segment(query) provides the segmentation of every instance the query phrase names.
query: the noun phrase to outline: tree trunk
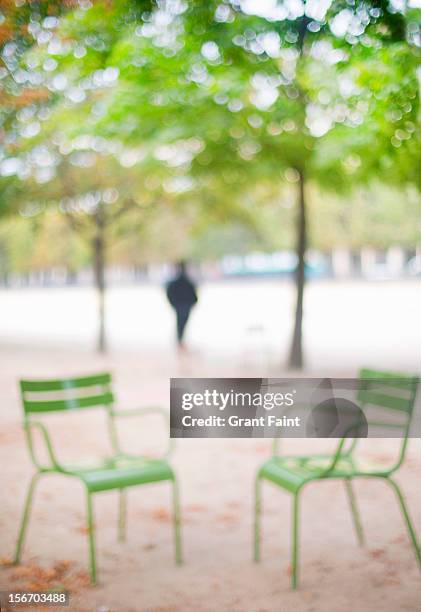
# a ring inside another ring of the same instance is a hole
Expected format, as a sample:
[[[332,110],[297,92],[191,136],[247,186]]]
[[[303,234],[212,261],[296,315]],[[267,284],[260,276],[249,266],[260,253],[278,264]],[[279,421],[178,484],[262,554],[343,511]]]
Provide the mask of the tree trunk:
[[[295,273],[296,297],[296,306],[294,328],[290,353],[289,364],[291,368],[301,369],[303,366],[302,327],[303,317],[303,308],[305,281],[305,256],[307,244],[306,211],[305,188],[305,179],[303,170],[298,170],[299,178],[298,187],[299,191],[298,196],[298,205],[299,207],[297,219],[297,243],[296,247],[297,261],[297,265]]]
[[[105,313],[105,292],[106,288],[105,281],[105,221],[103,211],[100,204],[95,216],[96,232],[93,241],[93,252],[94,274],[95,286],[97,291],[98,307],[98,330],[97,349],[99,353],[106,353],[106,336]]]

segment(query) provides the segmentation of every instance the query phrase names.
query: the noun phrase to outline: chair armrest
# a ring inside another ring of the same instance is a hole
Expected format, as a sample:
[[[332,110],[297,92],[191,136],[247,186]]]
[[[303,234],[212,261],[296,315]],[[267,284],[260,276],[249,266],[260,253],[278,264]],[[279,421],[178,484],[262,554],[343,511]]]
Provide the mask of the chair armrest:
[[[122,417],[123,418],[137,416],[147,416],[153,414],[157,414],[162,416],[167,426],[169,436],[170,425],[168,412],[162,408],[155,406],[149,406],[145,407],[137,408],[126,410],[110,410],[110,416],[114,418]],[[169,443],[166,451],[162,457],[169,457],[172,453],[175,447],[175,441],[169,437]]]
[[[358,432],[358,428],[367,424],[364,420],[357,420],[348,426],[345,431],[343,436],[340,439],[336,451],[332,455],[332,462],[326,471],[328,472],[334,469],[337,463],[341,457],[347,456],[349,457],[354,446],[352,445],[351,449],[344,453],[342,451],[344,446],[347,441],[353,438],[355,442],[355,437],[347,435],[352,431],[357,430]]]
[[[44,424],[38,421],[28,421],[24,425],[27,436],[30,453],[34,463],[40,470],[48,470],[53,469],[64,472],[66,470],[60,464],[57,458],[49,435],[47,429]],[[49,466],[44,466],[39,463],[36,456],[32,436],[32,428],[38,429],[42,435],[51,465]]]

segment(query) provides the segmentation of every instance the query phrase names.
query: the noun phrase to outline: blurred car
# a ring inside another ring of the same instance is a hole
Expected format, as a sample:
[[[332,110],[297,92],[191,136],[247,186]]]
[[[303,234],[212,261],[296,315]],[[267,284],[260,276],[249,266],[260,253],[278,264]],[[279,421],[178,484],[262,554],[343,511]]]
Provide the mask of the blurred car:
[[[289,276],[293,274],[296,268],[297,262],[297,256],[291,252],[279,252],[271,253],[256,252],[241,256],[228,256],[223,258],[221,262],[221,269],[224,276],[234,277],[249,276],[263,276],[274,275]],[[321,278],[326,277],[329,273],[329,266],[327,260],[323,255],[316,253],[312,253],[306,258],[305,269],[306,276],[309,278]]]

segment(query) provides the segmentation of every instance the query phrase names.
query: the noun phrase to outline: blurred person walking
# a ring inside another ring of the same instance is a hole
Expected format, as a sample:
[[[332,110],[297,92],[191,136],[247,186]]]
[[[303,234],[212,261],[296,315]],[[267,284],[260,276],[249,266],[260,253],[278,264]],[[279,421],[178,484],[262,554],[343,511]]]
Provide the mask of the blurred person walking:
[[[177,338],[178,346],[181,350],[185,348],[183,340],[185,329],[193,306],[197,303],[198,299],[195,285],[189,277],[187,273],[186,262],[182,261],[177,264],[177,271],[176,275],[167,285],[166,292],[168,300],[175,311],[176,315]]]

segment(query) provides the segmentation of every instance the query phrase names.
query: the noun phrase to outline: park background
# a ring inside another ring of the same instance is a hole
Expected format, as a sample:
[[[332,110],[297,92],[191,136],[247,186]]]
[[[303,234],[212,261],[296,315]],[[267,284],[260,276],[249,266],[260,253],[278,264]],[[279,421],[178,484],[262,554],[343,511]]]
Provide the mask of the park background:
[[[391,494],[380,485],[359,482],[357,490],[370,537],[367,549],[356,548],[343,492],[334,482],[308,490],[303,506],[303,586],[296,594],[289,590],[289,503],[280,491],[268,491],[265,506],[264,561],[257,567],[251,561],[252,483],[256,468],[270,453],[270,441],[180,441],[173,460],[181,481],[186,566],[173,566],[167,495],[159,486],[130,492],[128,542],[121,546],[114,540],[116,504],[112,494],[97,500],[100,586],[88,587],[81,492],[58,479],[41,490],[34,511],[22,567],[9,568],[30,467],[25,447],[17,379],[48,378],[112,370],[120,408],[168,404],[170,376],[357,376],[360,366],[420,372],[421,183],[420,74],[420,7],[416,1],[198,1],[86,0],[59,2],[0,1],[0,383],[2,398],[0,441],[2,498],[0,517],[1,586],[45,588],[61,583],[71,590],[75,610],[276,610],[280,609],[317,610],[416,610],[421,596],[419,573]],[[163,289],[178,259],[188,259],[200,294],[187,331],[187,352],[180,355],[175,348],[174,320]],[[74,456],[103,451],[102,434],[92,416],[58,424],[53,431],[60,451]],[[421,530],[421,461],[419,440],[412,440],[401,478],[417,528]],[[126,432],[129,445],[162,443],[154,423],[146,433],[140,427]],[[367,450],[370,457],[387,462],[396,447],[388,441],[373,440]],[[306,440],[286,444],[289,452],[309,452],[315,444]]]

